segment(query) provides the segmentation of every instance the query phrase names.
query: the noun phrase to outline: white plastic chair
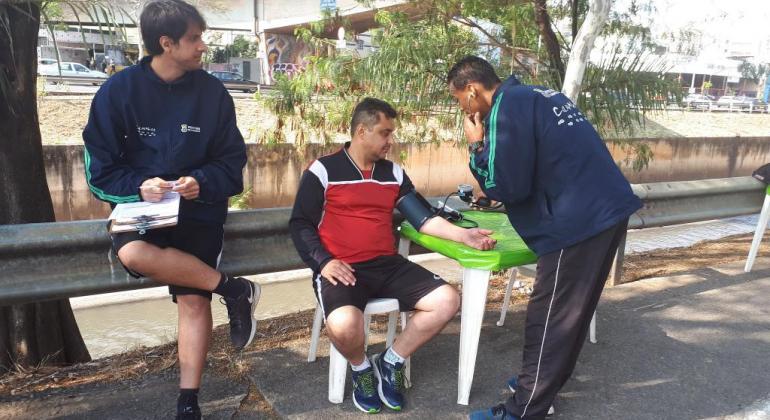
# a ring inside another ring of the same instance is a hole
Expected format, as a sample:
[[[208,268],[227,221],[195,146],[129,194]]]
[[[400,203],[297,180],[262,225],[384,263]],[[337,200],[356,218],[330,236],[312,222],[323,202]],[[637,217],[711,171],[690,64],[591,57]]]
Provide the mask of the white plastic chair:
[[[762,238],[767,227],[768,221],[770,218],[770,186],[766,189],[766,193],[763,205],[753,239],[744,270],[746,273],[750,272],[755,261],[761,242]]]
[[[386,341],[386,347],[390,347],[393,343],[396,333],[397,314],[399,313],[399,304],[397,299],[387,298],[377,298],[368,301],[364,311],[365,351],[367,347],[371,315],[389,313]],[[330,342],[329,383],[328,398],[330,402],[339,404],[343,402],[348,363],[344,356],[338,352],[334,345]],[[318,303],[315,312],[308,357],[308,363],[316,360],[317,349],[323,317],[323,311]],[[410,362],[408,358],[405,363],[405,383],[408,388],[410,382]],[[401,312],[401,321],[402,331],[407,326],[407,312]]]
[[[527,273],[527,275],[534,277],[535,271],[534,266],[522,266],[520,267],[516,267],[512,269],[510,278],[506,288],[506,292],[504,298],[501,308],[500,318],[495,325],[500,326],[504,326],[505,319],[510,303],[510,299],[513,287],[519,287],[520,282],[516,280],[519,270]],[[596,312],[593,313],[589,328],[589,341],[594,344],[597,344],[596,333]]]

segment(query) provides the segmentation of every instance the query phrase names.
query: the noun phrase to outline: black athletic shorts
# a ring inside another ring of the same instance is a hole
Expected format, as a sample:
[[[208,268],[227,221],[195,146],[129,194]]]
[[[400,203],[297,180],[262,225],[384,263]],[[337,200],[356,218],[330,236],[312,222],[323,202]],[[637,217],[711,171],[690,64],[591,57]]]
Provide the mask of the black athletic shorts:
[[[172,247],[195,256],[209,266],[216,269],[222,252],[224,230],[222,225],[197,223],[187,221],[172,227],[146,230],[144,234],[137,232],[128,232],[111,234],[113,249],[117,257],[120,248],[130,242],[138,240],[153,244],[161,248]],[[176,303],[176,295],[198,295],[206,297],[210,300],[212,295],[210,291],[179,286],[169,285],[169,292]],[[129,274],[136,278],[143,277],[140,273],[134,272],[123,265]]]
[[[339,307],[350,305],[357,307],[363,312],[369,299],[378,298],[393,298],[398,299],[401,311],[412,311],[418,301],[440,286],[447,284],[441,277],[397,254],[377,257],[363,262],[349,264],[355,269],[354,275],[356,279],[355,286],[348,286],[339,282],[335,286],[318,273],[314,273],[313,280],[313,285],[316,297],[321,304],[325,317]]]

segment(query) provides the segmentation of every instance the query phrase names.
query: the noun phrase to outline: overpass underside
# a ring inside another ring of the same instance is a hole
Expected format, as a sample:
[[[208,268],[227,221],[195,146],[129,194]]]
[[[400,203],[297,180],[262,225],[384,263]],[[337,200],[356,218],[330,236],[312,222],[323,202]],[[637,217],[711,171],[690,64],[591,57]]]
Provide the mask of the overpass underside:
[[[267,19],[263,25],[262,30],[267,33],[289,35],[293,35],[296,28],[307,25],[321,19],[323,15],[320,8],[320,0],[300,0],[289,9],[282,0],[273,2],[266,0],[264,15]],[[337,2],[338,13],[349,22],[352,30],[358,33],[362,33],[379,26],[375,20],[376,13],[380,10],[404,12],[408,15],[416,17],[421,14],[420,8],[414,4],[403,0],[393,1],[376,1],[374,9],[366,8],[351,0],[346,1],[342,0]],[[328,28],[326,35],[330,37],[336,37],[336,28]]]

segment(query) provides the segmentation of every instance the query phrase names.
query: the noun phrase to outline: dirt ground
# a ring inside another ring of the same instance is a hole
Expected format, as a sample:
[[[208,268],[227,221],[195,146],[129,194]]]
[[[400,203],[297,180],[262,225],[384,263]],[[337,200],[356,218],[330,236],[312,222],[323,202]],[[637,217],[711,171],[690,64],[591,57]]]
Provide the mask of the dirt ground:
[[[639,138],[682,137],[725,137],[740,136],[745,137],[770,135],[770,114],[758,114],[688,111],[672,110],[665,113],[650,115],[644,127],[639,127],[632,137]],[[87,121],[91,100],[90,96],[74,99],[65,99],[54,96],[41,96],[38,101],[38,108],[43,144],[82,144],[82,131]],[[237,98],[235,102],[238,126],[247,142],[256,142],[262,132],[270,128],[275,122],[275,117],[263,109],[256,100]]]
[[[150,348],[139,348],[133,351],[69,367],[55,367],[45,366],[32,369],[23,369],[17,372],[0,376],[0,399],[33,397],[40,398],[50,393],[59,392],[85,385],[108,387],[115,383],[141,379],[145,375],[176,371],[176,343]],[[675,274],[731,262],[744,261],[753,235],[744,234],[713,241],[702,242],[690,247],[661,250],[630,255],[626,257],[623,278],[624,282]],[[258,330],[258,338],[249,349],[255,351],[283,347],[309,336],[312,322],[313,311],[304,311],[260,322]],[[215,329],[207,370],[239,382],[249,381],[245,374],[251,368],[249,360],[231,352],[226,326],[221,326]],[[276,414],[252,383],[247,395],[241,402],[239,412],[256,414],[261,418],[277,418]],[[488,300],[488,310],[497,310],[503,298],[507,277],[504,273],[498,273],[491,282]],[[770,241],[764,240],[760,254],[770,254]],[[382,323],[372,328],[384,328],[387,318],[375,318],[374,322]],[[513,301],[520,303],[526,302],[526,295],[517,295]]]

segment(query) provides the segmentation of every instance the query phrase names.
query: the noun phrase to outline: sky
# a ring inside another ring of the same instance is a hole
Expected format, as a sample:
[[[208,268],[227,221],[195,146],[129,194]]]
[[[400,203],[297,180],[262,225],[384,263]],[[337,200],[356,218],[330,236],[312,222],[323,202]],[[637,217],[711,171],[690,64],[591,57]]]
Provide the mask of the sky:
[[[738,41],[748,41],[756,39],[770,39],[770,0],[653,0],[653,4],[656,10],[652,18],[652,28],[655,33],[668,32],[675,32],[683,28],[688,28],[700,30],[717,39],[732,39]],[[630,0],[618,0],[615,5],[615,9],[626,7]]]

